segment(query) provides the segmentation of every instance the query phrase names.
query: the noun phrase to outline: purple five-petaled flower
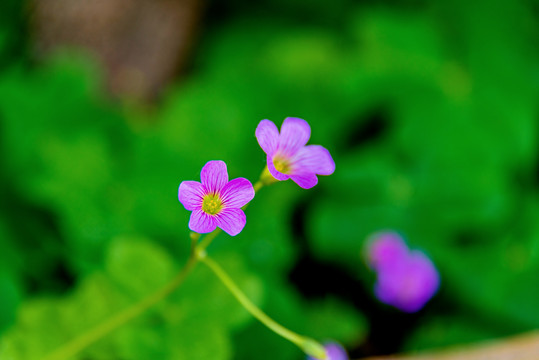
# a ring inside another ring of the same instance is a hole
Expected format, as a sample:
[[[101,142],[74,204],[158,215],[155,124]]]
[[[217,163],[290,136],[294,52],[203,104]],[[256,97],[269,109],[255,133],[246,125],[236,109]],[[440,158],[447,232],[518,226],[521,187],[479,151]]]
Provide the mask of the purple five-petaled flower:
[[[439,288],[440,280],[439,274],[431,260],[422,252],[418,250],[409,250],[400,235],[394,232],[381,232],[372,235],[367,244],[367,258],[369,265],[377,274],[377,280],[374,286],[374,293],[381,302],[396,307],[402,311],[411,313],[419,310],[432,298]]]
[[[331,175],[335,169],[335,164],[328,150],[320,145],[306,145],[311,135],[311,130],[309,124],[304,120],[299,118],[287,117],[282,124],[280,134],[274,122],[267,120],[262,120],[257,127],[255,134],[259,144],[267,155],[267,167],[272,176],[279,181],[291,179],[301,187],[307,189],[311,188],[317,184],[318,180],[316,175]]]
[[[233,237],[240,233],[246,224],[245,214],[241,208],[254,198],[255,193],[251,182],[244,178],[238,178],[228,181],[227,165],[222,161],[208,161],[201,170],[201,182],[193,181],[184,181],[180,184],[178,194],[179,201],[183,204],[186,209],[192,211],[189,223],[190,230],[199,233],[210,233],[218,227]]]
[[[349,358],[346,352],[342,346],[334,342],[329,342],[325,344],[324,345],[324,349],[326,350],[326,354],[327,356],[326,360],[349,360]],[[309,356],[308,355],[307,360],[318,360],[314,358]]]

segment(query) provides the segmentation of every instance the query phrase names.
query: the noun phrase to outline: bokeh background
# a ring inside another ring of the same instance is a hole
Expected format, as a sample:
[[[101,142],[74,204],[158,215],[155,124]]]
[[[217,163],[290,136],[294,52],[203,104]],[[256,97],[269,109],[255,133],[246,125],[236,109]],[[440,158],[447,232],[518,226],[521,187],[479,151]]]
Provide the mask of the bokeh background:
[[[247,210],[247,227],[237,237],[219,236],[209,250],[254,301],[283,325],[321,340],[332,339],[344,345],[354,357],[421,350],[503,337],[539,327],[539,232],[538,103],[539,96],[538,28],[539,2],[510,0],[298,1],[196,0],[1,0],[0,5],[0,333],[0,359],[35,360],[146,295],[171,279],[188,257],[188,213],[177,200],[177,187],[182,180],[196,180],[206,160],[225,160],[231,176],[257,180],[266,160],[253,135],[259,120],[267,118],[280,124],[287,115],[305,118],[312,126],[311,143],[321,144],[331,151],[338,170],[308,191],[288,181],[261,190]],[[77,359],[299,360],[305,355],[251,318],[208,270],[200,266],[178,291],[150,311],[84,351]],[[371,292],[375,278],[364,262],[364,245],[370,233],[391,229],[403,235],[409,246],[426,252],[441,273],[441,290],[420,312],[408,315],[378,302]]]

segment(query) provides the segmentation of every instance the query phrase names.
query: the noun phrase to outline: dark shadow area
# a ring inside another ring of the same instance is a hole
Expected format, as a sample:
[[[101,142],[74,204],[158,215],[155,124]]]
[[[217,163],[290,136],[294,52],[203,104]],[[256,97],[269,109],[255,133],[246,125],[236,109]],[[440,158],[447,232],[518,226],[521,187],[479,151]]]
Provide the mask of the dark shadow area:
[[[0,210],[10,226],[9,231],[13,234],[13,238],[18,240],[16,244],[10,245],[19,249],[19,253],[23,254],[20,259],[24,281],[28,294],[51,293],[62,293],[72,288],[75,282],[75,277],[71,272],[67,265],[65,242],[61,235],[57,217],[48,209],[42,208],[28,202],[8,191],[3,196],[7,208]]]
[[[364,113],[359,115],[357,119],[344,136],[341,146],[340,151],[343,152],[362,147],[373,143],[382,139],[389,129],[391,116],[388,108],[384,106],[380,106],[371,109]]]

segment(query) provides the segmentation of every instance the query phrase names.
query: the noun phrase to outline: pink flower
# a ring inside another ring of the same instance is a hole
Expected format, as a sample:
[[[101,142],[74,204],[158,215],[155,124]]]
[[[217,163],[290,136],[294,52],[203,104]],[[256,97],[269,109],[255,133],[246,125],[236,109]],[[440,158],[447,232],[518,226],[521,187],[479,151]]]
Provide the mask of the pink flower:
[[[328,150],[320,145],[306,145],[310,137],[311,131],[309,124],[304,120],[299,118],[287,117],[282,124],[280,134],[274,122],[267,120],[262,120],[258,125],[255,133],[259,144],[267,155],[267,166],[269,171],[274,178],[280,181],[291,179],[301,187],[306,189],[311,188],[317,184],[318,180],[316,175],[331,175],[335,169],[335,164]]]
[[[178,194],[179,201],[183,204],[186,209],[192,211],[189,223],[189,229],[198,233],[210,233],[218,227],[233,237],[240,233],[246,224],[246,217],[241,207],[253,199],[255,193],[252,184],[246,178],[238,178],[228,181],[228,175],[226,165],[223,161],[208,161],[201,170],[201,183],[196,181],[184,181],[180,184]]]
[[[409,250],[400,235],[394,232],[381,232],[373,235],[367,245],[367,253],[369,265],[377,274],[377,280],[374,286],[374,292],[377,298],[382,302],[409,313],[418,311],[432,298],[439,288],[440,280],[439,274],[431,260],[423,252],[416,250]]]

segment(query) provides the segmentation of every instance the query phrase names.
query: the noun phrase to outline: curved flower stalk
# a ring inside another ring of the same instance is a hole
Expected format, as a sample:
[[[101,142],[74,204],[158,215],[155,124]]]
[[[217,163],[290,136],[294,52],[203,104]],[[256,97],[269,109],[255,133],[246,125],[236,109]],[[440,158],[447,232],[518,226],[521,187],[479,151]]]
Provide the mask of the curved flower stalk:
[[[251,183],[246,178],[238,178],[228,181],[227,165],[222,161],[208,161],[201,171],[201,182],[193,181],[184,181],[179,185],[178,196],[179,200],[187,210],[192,211],[189,223],[189,229],[198,233],[210,233],[218,227],[233,237],[240,233],[246,224],[246,216],[241,208],[254,198],[255,192]]]
[[[369,265],[377,274],[377,280],[374,286],[374,292],[379,301],[410,313],[419,311],[434,295],[438,290],[440,281],[439,274],[431,260],[422,252],[418,250],[409,250],[401,236],[394,232],[383,232],[372,235],[367,244],[367,256]]]
[[[282,181],[290,179],[306,190],[313,187],[318,183],[317,175],[331,175],[335,170],[335,164],[328,150],[320,145],[306,145],[311,135],[311,130],[309,124],[303,119],[291,117],[287,117],[282,124],[280,134],[274,122],[267,120],[262,120],[257,127],[255,134],[259,144],[267,155],[267,168],[272,176],[277,180]]]
[[[326,360],[349,360],[348,354],[346,352],[342,346],[337,343],[333,342],[329,342],[323,345],[326,352]],[[316,360],[316,359],[308,355],[307,360]]]

